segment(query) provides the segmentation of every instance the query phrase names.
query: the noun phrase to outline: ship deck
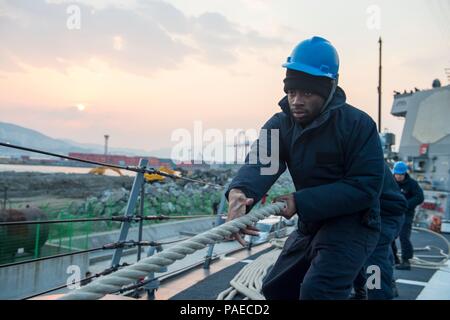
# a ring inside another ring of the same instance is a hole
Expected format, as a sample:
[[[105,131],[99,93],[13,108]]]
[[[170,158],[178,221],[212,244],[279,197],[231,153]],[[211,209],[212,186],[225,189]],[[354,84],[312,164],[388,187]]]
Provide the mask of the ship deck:
[[[212,265],[210,271],[205,271],[201,267],[181,275],[162,284],[156,295],[156,299],[183,300],[215,300],[218,294],[229,287],[229,283],[238,272],[246,265],[272,249],[268,243],[254,248],[250,251],[244,250],[231,256],[224,256]],[[450,300],[450,266],[447,261],[447,265],[439,270],[435,269],[425,269],[412,265],[411,271],[395,270],[394,274],[399,293],[397,300]],[[415,248],[415,256],[431,256],[440,254],[438,248],[442,248],[443,252],[449,253],[445,241],[433,235],[419,231],[412,231],[412,241]],[[423,257],[425,261],[436,262],[441,259]],[[442,234],[446,239],[450,241],[450,234]],[[428,246],[432,248],[428,250],[419,250]],[[244,297],[237,295],[237,299]]]

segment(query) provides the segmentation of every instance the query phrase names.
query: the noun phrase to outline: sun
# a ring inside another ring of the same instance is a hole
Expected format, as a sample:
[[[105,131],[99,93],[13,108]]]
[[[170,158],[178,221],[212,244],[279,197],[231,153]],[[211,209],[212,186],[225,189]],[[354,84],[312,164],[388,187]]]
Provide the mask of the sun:
[[[76,105],[76,106],[79,112],[80,111],[84,111],[86,108],[87,107],[83,104],[80,103]]]

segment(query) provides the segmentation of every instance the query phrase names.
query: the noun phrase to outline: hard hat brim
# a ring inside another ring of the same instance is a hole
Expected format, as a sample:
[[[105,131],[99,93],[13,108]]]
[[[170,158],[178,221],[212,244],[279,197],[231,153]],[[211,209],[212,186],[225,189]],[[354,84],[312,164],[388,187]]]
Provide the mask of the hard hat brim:
[[[324,72],[318,69],[301,63],[295,62],[287,62],[282,64],[282,67],[299,71],[315,76],[321,76],[325,77],[336,80],[336,76],[331,73]]]

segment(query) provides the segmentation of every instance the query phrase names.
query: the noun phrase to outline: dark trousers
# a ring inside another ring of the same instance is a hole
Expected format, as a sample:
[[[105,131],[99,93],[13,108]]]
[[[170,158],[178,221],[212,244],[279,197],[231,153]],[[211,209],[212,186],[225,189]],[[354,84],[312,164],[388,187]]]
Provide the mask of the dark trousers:
[[[379,289],[376,288],[368,289],[367,292],[369,300],[384,300],[393,299],[394,296],[392,287],[394,258],[391,245],[402,227],[404,219],[403,215],[399,216],[381,216],[381,230],[379,239],[375,249],[366,262],[364,268],[360,271],[355,279],[354,284],[354,288],[364,288],[366,284],[368,266],[379,266],[381,279]]]
[[[396,239],[393,240],[395,241],[393,241],[391,246],[394,258],[394,261],[397,263],[399,263],[398,255],[398,251],[396,243]]]
[[[413,246],[410,239],[411,237],[412,225],[414,217],[414,214],[407,213],[406,215],[405,213],[405,219],[399,235],[399,237],[401,248],[401,254],[402,260],[405,260],[413,258]]]
[[[361,222],[361,218],[357,215],[349,215],[330,219],[313,235],[306,235],[298,231],[293,232],[288,238],[278,259],[263,281],[262,291],[267,300],[281,300],[316,299],[320,300],[333,299],[347,299],[349,295],[355,278],[374,249],[378,241],[379,231],[364,226]]]

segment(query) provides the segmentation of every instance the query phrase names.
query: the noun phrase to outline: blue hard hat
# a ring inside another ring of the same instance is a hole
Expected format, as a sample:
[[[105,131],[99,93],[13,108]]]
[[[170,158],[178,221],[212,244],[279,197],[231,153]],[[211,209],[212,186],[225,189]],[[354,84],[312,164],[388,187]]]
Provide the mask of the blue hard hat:
[[[291,54],[287,59],[287,62],[282,65],[283,67],[303,72],[315,76],[324,76],[336,80],[339,72],[339,58],[336,50],[332,44],[327,40],[317,36],[300,42],[293,50]]]
[[[407,165],[403,162],[401,161],[399,161],[394,164],[393,174],[406,174],[408,169]]]

